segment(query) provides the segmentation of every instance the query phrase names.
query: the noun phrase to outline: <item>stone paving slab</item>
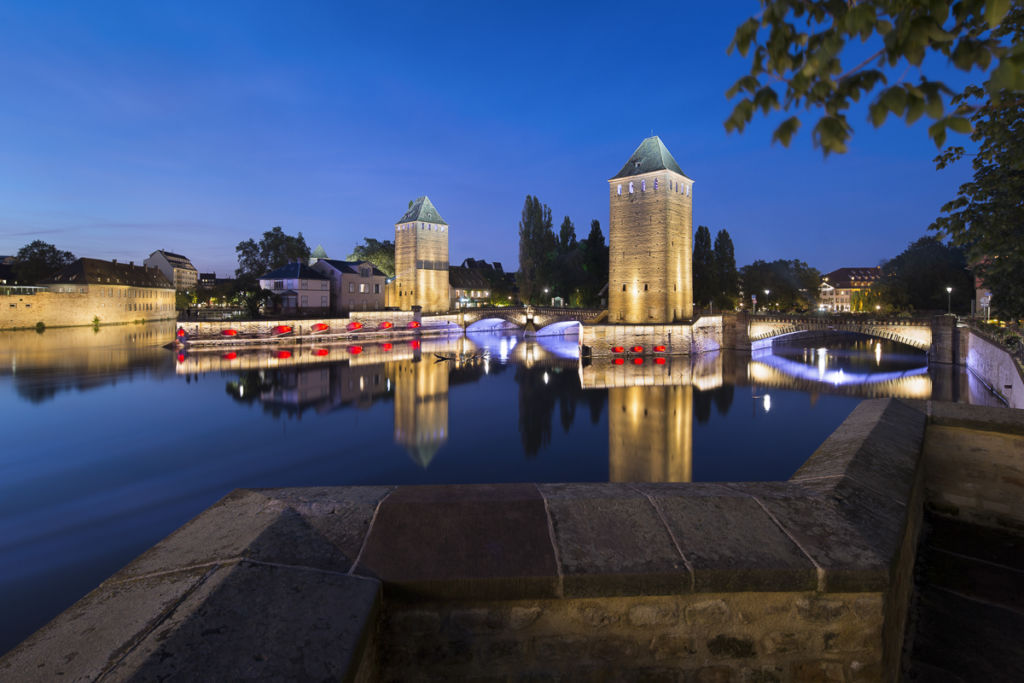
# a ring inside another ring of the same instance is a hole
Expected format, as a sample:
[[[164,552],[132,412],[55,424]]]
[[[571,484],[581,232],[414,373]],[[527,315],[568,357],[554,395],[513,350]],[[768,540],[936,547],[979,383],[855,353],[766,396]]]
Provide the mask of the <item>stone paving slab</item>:
[[[658,512],[646,496],[628,485],[606,484],[548,484],[538,486],[549,507],[564,579],[564,596],[570,597],[658,594],[670,594],[689,591],[692,584],[691,574]]]
[[[0,660],[0,680],[11,681],[96,680],[154,628],[191,592],[216,570],[206,567],[144,578],[128,582],[106,582],[59,615]]]
[[[1006,434],[1024,435],[1024,410],[1012,410],[1000,407],[979,406],[946,402],[928,401],[928,415],[931,423],[942,426],[960,427],[988,431],[994,431]]]
[[[812,561],[768,514],[755,499],[738,491],[722,487],[690,490],[686,487],[639,484],[638,488],[650,496],[661,511],[684,556],[694,571],[694,590],[699,592],[776,590],[783,591],[813,590],[817,588],[817,571]]]
[[[557,597],[559,578],[544,502],[536,486],[529,484],[498,485],[399,487],[383,501],[368,536],[365,551],[356,569],[357,573],[378,578],[385,582],[386,590],[411,591],[421,597],[472,597],[476,598],[539,597]]]
[[[221,568],[190,595],[111,670],[104,680],[178,680],[201,681],[251,680],[344,680],[358,669],[365,645],[376,625],[381,585],[373,580],[306,569],[243,563]]]

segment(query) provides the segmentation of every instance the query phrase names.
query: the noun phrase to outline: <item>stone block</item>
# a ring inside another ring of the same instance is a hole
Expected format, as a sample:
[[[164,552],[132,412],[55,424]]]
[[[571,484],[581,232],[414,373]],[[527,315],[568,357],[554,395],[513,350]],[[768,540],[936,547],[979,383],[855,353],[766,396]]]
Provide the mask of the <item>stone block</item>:
[[[148,577],[128,582],[106,582],[77,602],[0,659],[0,679],[8,681],[97,680],[154,628],[162,622],[177,604],[204,582],[216,569],[206,567]]]
[[[753,658],[756,654],[756,647],[754,641],[748,637],[721,634],[707,641],[706,646],[708,651],[713,657],[724,658]]]
[[[534,485],[500,485],[399,487],[384,500],[380,507],[357,572],[384,580],[386,590],[399,596],[423,598],[515,599],[557,596],[558,574],[543,500]]]
[[[686,559],[694,570],[694,590],[701,592],[774,590],[789,591],[815,589],[817,585],[816,569],[811,561],[773,521],[753,498],[719,487],[679,487],[640,485],[639,489],[649,494],[663,514]]]
[[[380,585],[375,581],[322,572],[243,563],[219,569],[189,595],[110,670],[108,680],[143,680],[312,679],[343,678],[354,674],[361,661],[379,610]]]
[[[687,624],[692,625],[710,626],[725,623],[730,620],[730,609],[723,599],[712,599],[710,600],[700,600],[685,606],[685,616]]]
[[[600,484],[548,484],[539,487],[548,503],[564,577],[565,596],[660,594],[680,592],[689,589],[689,574],[664,524],[647,498],[626,485]]]
[[[668,633],[660,633],[651,639],[649,650],[654,659],[658,661],[672,660],[679,661],[692,657],[697,651],[695,640],[692,636],[686,634]]]

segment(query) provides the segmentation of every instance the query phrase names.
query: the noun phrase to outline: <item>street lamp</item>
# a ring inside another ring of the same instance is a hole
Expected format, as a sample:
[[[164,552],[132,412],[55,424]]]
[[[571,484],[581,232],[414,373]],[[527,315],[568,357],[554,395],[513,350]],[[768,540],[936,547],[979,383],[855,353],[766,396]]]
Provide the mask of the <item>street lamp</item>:
[[[950,286],[946,286],[947,296],[947,314],[951,314],[951,292],[953,288]]]

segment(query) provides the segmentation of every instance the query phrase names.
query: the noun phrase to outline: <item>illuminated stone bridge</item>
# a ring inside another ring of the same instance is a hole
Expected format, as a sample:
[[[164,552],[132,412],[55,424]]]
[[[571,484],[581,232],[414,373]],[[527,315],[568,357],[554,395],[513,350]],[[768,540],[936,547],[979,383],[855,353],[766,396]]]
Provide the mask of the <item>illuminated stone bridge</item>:
[[[768,345],[778,337],[805,332],[840,332],[861,334],[897,342],[916,348],[927,351],[933,346],[933,319],[895,319],[861,318],[843,316],[827,317],[813,315],[811,316],[785,316],[749,317],[748,334],[752,349]]]
[[[509,306],[466,309],[458,312],[438,315],[423,315],[424,328],[439,324],[453,323],[468,330],[480,329],[504,323],[510,323],[529,332],[560,333],[581,324],[594,324],[607,318],[607,311],[602,309],[520,306]]]

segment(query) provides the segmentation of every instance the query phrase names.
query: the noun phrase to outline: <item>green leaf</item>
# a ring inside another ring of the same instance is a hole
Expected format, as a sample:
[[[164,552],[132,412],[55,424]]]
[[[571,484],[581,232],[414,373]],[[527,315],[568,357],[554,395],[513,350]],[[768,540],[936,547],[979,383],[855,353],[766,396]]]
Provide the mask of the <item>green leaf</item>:
[[[1009,0],[986,0],[984,16],[988,24],[989,28],[995,28],[1005,17],[1009,9]]]
[[[799,128],[801,123],[797,116],[792,116],[777,127],[773,133],[772,138],[773,144],[777,139],[784,146],[789,146],[792,137]]]
[[[937,147],[941,149],[945,142],[946,136],[946,131],[945,120],[940,120],[930,126],[928,130],[928,133],[935,143]]]
[[[906,121],[908,124],[912,124],[921,117],[924,112],[925,107],[925,103],[923,99],[912,95],[908,95],[907,102],[906,117]]]
[[[869,106],[869,119],[874,127],[880,127],[886,119],[888,114],[888,109],[883,102],[876,101]]]
[[[973,128],[969,120],[963,117],[955,116],[950,116],[945,119],[947,127],[961,134],[969,134],[972,132]]]

